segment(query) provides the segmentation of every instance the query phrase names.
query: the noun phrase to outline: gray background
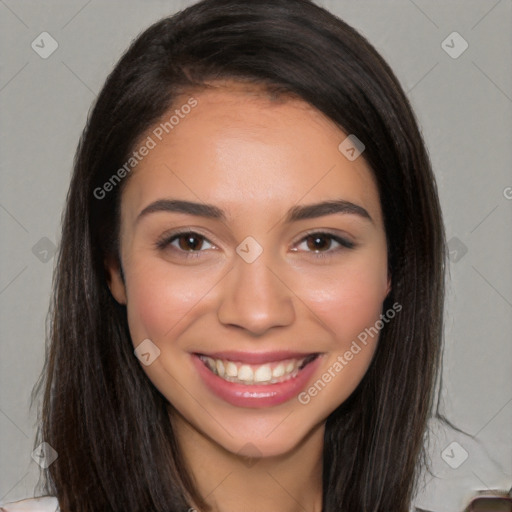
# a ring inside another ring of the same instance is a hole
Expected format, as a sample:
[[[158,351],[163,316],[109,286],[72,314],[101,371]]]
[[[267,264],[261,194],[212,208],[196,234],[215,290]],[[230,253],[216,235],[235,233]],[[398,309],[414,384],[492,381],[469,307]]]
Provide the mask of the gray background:
[[[476,489],[512,487],[512,262],[512,170],[512,81],[511,0],[433,1],[420,0],[366,1],[318,1],[364,34],[390,63],[411,100],[428,145],[437,178],[451,252],[446,310],[443,398],[445,415],[474,439],[433,423],[431,451],[434,475],[426,475],[418,504],[427,510],[454,512],[463,509],[464,500]],[[133,38],[152,22],[194,2],[173,0],[47,1],[0,0],[1,51],[0,102],[1,185],[0,198],[1,261],[0,283],[1,364],[0,369],[0,503],[33,495],[40,467],[31,458],[35,428],[35,411],[29,411],[30,392],[43,365],[45,326],[54,261],[53,252],[60,239],[60,218],[69,181],[74,151],[91,104],[115,62]],[[57,50],[44,60],[30,46],[45,30],[58,42]],[[456,30],[469,45],[457,59],[447,54],[461,51],[463,41],[448,36]]]

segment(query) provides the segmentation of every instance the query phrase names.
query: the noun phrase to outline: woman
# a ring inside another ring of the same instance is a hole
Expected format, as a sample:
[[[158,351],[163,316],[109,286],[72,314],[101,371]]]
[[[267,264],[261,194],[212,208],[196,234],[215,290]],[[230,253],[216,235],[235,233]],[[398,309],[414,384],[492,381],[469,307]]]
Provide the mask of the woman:
[[[37,445],[44,441],[58,455],[44,473],[48,510],[75,511],[233,511],[409,511],[423,457],[424,431],[432,406],[441,348],[445,249],[444,232],[433,172],[409,103],[392,71],[369,43],[345,23],[307,0],[206,0],[153,25],[138,37],[111,73],[96,102],[79,145],[65,213],[52,309],[51,339],[43,380],[42,430]]]

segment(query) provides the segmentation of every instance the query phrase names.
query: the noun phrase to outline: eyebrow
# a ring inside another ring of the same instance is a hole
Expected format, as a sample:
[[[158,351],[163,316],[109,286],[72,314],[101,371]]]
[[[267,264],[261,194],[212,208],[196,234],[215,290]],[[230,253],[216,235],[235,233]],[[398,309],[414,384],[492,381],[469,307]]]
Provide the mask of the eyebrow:
[[[308,205],[295,206],[289,209],[285,218],[285,223],[289,223],[301,220],[311,219],[327,215],[338,214],[336,213],[356,215],[373,223],[373,220],[366,209],[354,203],[341,199],[336,200],[330,200]],[[213,205],[182,200],[166,199],[160,199],[145,207],[137,216],[136,223],[149,214],[156,212],[168,212],[181,213],[213,219],[217,220],[226,221],[226,215],[223,210]]]

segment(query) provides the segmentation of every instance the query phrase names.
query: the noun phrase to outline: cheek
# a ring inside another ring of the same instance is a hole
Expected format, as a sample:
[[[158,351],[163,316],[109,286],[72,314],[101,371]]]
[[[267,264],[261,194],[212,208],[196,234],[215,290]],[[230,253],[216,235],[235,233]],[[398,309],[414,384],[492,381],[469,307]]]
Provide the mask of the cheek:
[[[303,289],[308,298],[308,302],[313,310],[329,329],[342,349],[368,327],[373,326],[380,317],[382,310],[382,305],[387,293],[387,265],[385,257],[380,259],[371,254],[366,257],[356,258],[334,270],[330,269],[329,275],[318,276],[314,288],[303,279]]]
[[[375,323],[381,313],[385,287],[383,287],[380,279],[367,273],[354,274],[348,279],[342,281],[337,289],[332,289],[328,301],[325,306],[329,321],[336,333],[345,341],[354,339],[366,328]]]
[[[134,259],[126,277],[128,285],[128,301],[127,305],[128,319],[132,339],[135,345],[146,337],[157,342],[178,337],[185,327],[201,308],[201,301],[212,287],[214,283],[205,276],[195,276],[179,270],[163,260],[148,258],[140,258],[139,262]]]
[[[331,343],[319,376],[298,398],[300,403],[306,406],[311,414],[325,417],[348,398],[366,374],[376,348],[380,332],[375,326],[381,324],[382,305],[387,292],[387,273],[385,264],[370,265],[360,259],[356,264],[346,266],[317,281],[317,285],[309,290],[308,305],[331,335]]]

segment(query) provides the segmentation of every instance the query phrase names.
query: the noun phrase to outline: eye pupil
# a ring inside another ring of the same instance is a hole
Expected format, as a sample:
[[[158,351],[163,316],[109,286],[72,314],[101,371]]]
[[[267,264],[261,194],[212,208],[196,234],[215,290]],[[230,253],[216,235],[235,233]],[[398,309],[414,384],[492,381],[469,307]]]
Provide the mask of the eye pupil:
[[[191,234],[186,234],[179,237],[179,243],[180,249],[187,251],[193,251],[199,249],[202,244],[202,237]]]
[[[331,241],[330,237],[322,234],[318,235],[309,235],[307,243],[309,249],[316,251],[327,249],[330,247],[330,243]]]

